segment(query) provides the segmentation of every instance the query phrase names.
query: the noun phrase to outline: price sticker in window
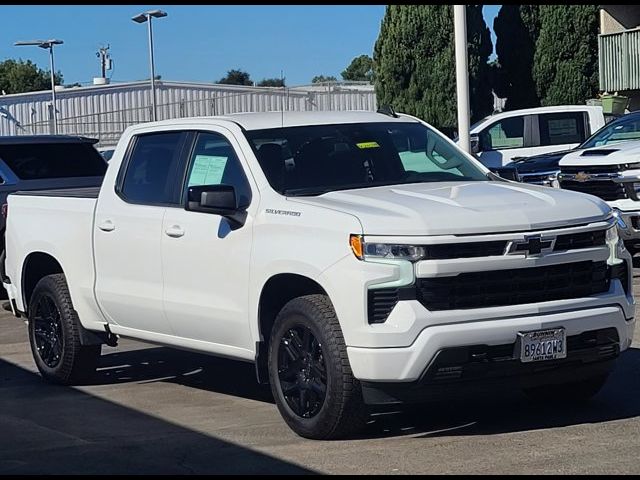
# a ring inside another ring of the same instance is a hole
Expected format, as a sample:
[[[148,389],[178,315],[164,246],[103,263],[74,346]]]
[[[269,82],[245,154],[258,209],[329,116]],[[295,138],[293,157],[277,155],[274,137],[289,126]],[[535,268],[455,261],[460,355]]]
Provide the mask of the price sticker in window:
[[[356,144],[357,147],[361,149],[378,148],[380,148],[380,146],[377,142],[373,141],[369,141],[371,142],[361,142]]]

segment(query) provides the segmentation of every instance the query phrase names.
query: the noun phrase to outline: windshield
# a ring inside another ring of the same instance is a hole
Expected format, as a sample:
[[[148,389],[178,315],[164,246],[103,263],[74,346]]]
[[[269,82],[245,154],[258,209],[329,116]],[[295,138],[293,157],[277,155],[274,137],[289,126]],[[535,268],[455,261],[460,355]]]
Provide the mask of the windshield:
[[[632,140],[640,140],[640,115],[633,115],[628,118],[623,117],[614,121],[603,127],[595,133],[577,148],[590,148]]]
[[[331,191],[389,185],[429,182],[487,180],[486,174],[440,134],[419,123],[365,123],[277,128],[245,132],[254,147],[258,160],[271,186],[277,191],[286,195],[317,195]]]

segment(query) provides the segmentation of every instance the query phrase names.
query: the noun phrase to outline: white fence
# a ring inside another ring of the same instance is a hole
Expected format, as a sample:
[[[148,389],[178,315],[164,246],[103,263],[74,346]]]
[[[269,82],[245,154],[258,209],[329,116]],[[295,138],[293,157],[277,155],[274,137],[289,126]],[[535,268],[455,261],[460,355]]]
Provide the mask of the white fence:
[[[242,112],[331,110],[362,110],[375,111],[377,107],[375,93],[370,85],[332,85],[284,88],[252,87],[171,82],[157,81],[156,86],[158,120],[195,116],[221,115]],[[99,146],[114,145],[126,127],[151,120],[151,99],[149,81],[125,84],[65,89],[56,92],[58,133],[94,137],[100,140]],[[44,91],[25,94],[0,96],[0,135],[53,134],[53,122],[50,92]]]

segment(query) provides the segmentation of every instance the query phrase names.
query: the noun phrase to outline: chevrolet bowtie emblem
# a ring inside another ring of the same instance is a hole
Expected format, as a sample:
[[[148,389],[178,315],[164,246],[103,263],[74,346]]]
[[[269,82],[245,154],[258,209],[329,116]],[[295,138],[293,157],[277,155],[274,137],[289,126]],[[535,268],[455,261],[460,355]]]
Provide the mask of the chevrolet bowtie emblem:
[[[524,240],[518,241],[512,241],[507,249],[507,254],[525,254],[525,256],[536,256],[554,251],[553,250],[555,239],[553,238],[543,238],[539,235],[527,236]]]
[[[581,172],[576,173],[574,177],[574,180],[579,182],[583,182],[587,181],[591,179],[591,175],[583,171],[579,171]]]

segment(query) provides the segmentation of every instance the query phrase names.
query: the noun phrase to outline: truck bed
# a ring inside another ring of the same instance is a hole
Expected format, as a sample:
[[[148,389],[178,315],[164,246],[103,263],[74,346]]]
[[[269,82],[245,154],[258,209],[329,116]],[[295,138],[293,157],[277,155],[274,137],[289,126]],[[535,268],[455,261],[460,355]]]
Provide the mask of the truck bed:
[[[13,193],[13,195],[42,196],[45,197],[57,197],[78,198],[97,199],[101,187],[66,188],[39,190],[24,190]]]

